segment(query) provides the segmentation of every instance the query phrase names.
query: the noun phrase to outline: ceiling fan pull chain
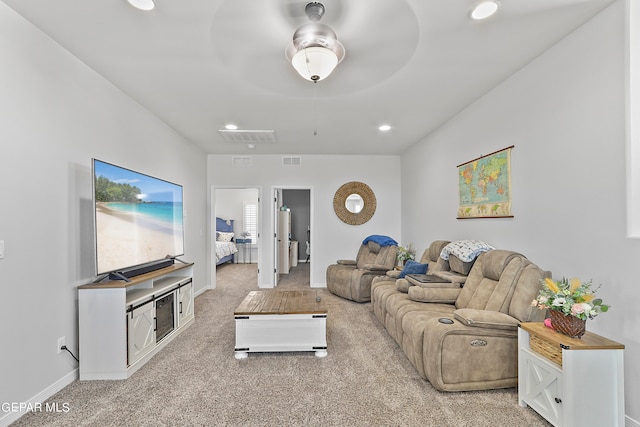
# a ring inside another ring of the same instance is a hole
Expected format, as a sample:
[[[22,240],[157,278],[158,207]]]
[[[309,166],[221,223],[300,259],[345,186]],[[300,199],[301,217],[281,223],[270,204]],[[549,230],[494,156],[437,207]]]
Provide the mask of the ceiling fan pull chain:
[[[314,81],[314,130],[313,135],[317,137],[317,81]]]

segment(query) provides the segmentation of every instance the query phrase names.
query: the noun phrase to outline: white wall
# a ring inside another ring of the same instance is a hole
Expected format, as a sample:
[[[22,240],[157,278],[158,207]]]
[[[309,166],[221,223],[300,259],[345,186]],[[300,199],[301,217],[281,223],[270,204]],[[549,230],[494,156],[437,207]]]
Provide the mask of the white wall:
[[[282,155],[252,155],[252,166],[232,166],[232,155],[208,155],[208,181],[211,188],[232,186],[261,188],[262,199],[260,217],[262,236],[262,249],[259,261],[261,272],[260,287],[273,287],[273,275],[273,244],[266,236],[273,236],[274,230],[273,188],[311,188],[311,236],[313,259],[311,263],[311,286],[324,287],[326,267],[339,259],[354,259],[363,239],[370,234],[385,234],[399,240],[400,232],[400,156],[344,156],[316,155],[302,156],[302,166],[282,166]],[[377,201],[377,209],[372,219],[363,225],[355,226],[342,223],[333,212],[333,198],[336,191],[341,185],[350,181],[360,181],[365,183],[374,191]],[[212,281],[215,287],[215,269],[212,269]]]
[[[639,277],[637,267],[640,256],[640,240],[626,238],[626,213],[624,58],[624,10],[622,1],[618,1],[472,105],[402,156],[403,239],[419,243],[422,251],[433,239],[481,239],[497,247],[519,251],[543,268],[551,270],[554,277],[577,277],[603,284],[598,294],[612,306],[611,311],[587,322],[587,329],[625,344],[625,365],[626,415],[640,421],[640,311],[637,307],[640,296]],[[456,165],[512,144],[513,219],[455,220],[458,197]]]
[[[0,260],[0,278],[3,306],[0,315],[2,346],[0,353],[0,402],[27,402],[34,398],[45,398],[76,377],[77,363],[68,353],[57,354],[57,339],[65,335],[67,346],[78,356],[77,329],[77,286],[95,279],[92,216],[92,181],[90,159],[94,157],[182,184],[185,192],[185,260],[196,262],[194,282],[197,289],[205,287],[206,273],[206,162],[202,152],[47,37],[0,1],[0,115],[2,122],[0,129],[0,239],[5,241],[5,258]],[[17,414],[0,410],[0,425],[17,418]]]

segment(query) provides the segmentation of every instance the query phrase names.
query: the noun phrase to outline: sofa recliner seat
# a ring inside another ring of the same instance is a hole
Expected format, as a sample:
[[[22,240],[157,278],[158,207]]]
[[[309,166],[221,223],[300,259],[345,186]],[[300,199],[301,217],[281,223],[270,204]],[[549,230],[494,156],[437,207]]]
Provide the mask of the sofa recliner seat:
[[[336,264],[328,266],[326,272],[326,279],[327,289],[332,293],[343,298],[358,302],[369,302],[371,298],[371,286],[374,278],[386,275],[388,271],[393,270],[396,263],[398,245],[389,245],[383,246],[373,241],[368,241],[360,246],[355,260],[338,260]]]

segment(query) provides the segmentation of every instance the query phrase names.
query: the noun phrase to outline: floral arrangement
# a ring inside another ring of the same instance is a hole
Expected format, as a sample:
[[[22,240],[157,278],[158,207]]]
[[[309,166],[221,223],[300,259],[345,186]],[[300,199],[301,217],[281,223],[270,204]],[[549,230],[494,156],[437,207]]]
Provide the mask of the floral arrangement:
[[[538,297],[532,301],[531,305],[543,309],[547,309],[559,312],[569,316],[573,316],[583,320],[592,319],[603,312],[607,312],[610,306],[603,304],[603,300],[595,297],[595,290],[591,290],[591,281],[582,283],[578,278],[573,278],[569,280],[563,277],[561,280],[557,281],[547,278],[542,281],[543,287],[540,291]]]
[[[406,246],[407,247],[401,246],[398,247],[397,256],[397,260],[399,263],[403,263],[409,260],[414,260],[415,258],[416,250],[412,247],[412,243],[408,243],[410,244]]]

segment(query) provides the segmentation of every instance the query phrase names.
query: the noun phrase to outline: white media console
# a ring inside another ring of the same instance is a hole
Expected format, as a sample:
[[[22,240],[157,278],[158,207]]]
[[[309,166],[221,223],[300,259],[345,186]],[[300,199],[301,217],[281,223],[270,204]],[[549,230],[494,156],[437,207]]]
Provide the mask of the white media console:
[[[79,338],[80,380],[115,379],[125,379],[130,376],[195,320],[194,313],[193,264],[176,264],[154,271],[130,278],[129,281],[119,280],[83,285],[78,288],[79,318]]]

